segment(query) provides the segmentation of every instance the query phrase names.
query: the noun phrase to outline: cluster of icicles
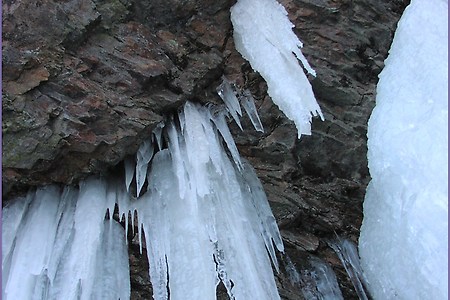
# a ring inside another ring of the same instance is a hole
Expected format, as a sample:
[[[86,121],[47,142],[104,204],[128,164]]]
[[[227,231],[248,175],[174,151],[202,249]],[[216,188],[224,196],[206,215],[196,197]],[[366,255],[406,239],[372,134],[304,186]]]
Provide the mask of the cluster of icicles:
[[[231,299],[279,299],[270,261],[278,268],[275,250],[283,251],[282,240],[261,184],[251,166],[240,157],[225,119],[229,112],[240,127],[241,103],[257,130],[263,131],[251,94],[245,91],[238,100],[230,83],[225,79],[217,90],[226,105],[226,109],[216,106],[207,107],[187,102],[177,116],[172,116],[155,128],[150,138],[141,145],[134,160],[125,160],[125,179],[92,177],[80,183],[80,188],[47,186],[14,201],[3,209],[3,234],[2,255],[3,299],[130,299],[129,267],[125,233],[130,219],[132,228],[138,227],[139,241],[142,249],[142,229],[145,234],[145,245],[148,258],[154,299],[216,299],[216,288],[221,280]],[[112,218],[105,218],[105,213],[112,214],[116,210],[125,222],[125,230]],[[129,190],[134,177],[136,184],[136,198]]]

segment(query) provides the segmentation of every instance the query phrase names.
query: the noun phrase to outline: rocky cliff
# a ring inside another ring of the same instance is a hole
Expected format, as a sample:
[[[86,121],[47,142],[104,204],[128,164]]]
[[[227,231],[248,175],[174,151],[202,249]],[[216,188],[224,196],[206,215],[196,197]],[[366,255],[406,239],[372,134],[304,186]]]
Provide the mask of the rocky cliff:
[[[312,127],[313,134],[298,140],[295,127],[278,109],[267,95],[265,82],[234,49],[229,9],[235,2],[230,0],[143,0],[64,0],[4,0],[3,5],[3,88],[2,92],[3,172],[3,196],[4,202],[33,186],[49,183],[74,184],[88,175],[120,170],[123,157],[135,153],[140,143],[166,114],[174,111],[187,100],[205,103],[221,103],[215,89],[224,74],[240,87],[251,89],[266,133],[254,132],[248,119],[243,131],[232,125],[232,130],[240,151],[254,166],[263,184],[282,232],[288,255],[300,266],[310,254],[318,256],[331,264],[337,274],[345,299],[355,299],[355,294],[336,255],[325,243],[337,234],[357,242],[362,216],[362,203],[369,178],[366,156],[366,124],[375,103],[375,86],[400,16],[408,2],[404,0],[282,0],[296,31],[304,43],[303,52],[317,73],[317,78],[310,78],[314,92],[325,116],[326,121],[314,120]],[[145,260],[131,243],[130,250],[133,299],[148,299],[151,294]],[[284,299],[301,299],[300,292],[289,284],[282,272],[278,277],[280,293]]]

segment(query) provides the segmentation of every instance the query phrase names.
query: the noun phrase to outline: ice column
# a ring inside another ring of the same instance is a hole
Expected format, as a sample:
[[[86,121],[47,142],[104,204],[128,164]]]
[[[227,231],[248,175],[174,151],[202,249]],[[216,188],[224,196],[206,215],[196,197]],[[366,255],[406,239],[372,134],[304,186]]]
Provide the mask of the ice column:
[[[166,140],[167,148],[157,152],[151,161],[147,179],[149,183],[146,191],[133,205],[125,203],[125,207],[132,207],[138,211],[139,219],[146,235],[146,245],[154,294],[154,299],[168,299],[170,292],[170,299],[216,299],[216,286],[222,281],[226,288],[231,299],[279,299],[270,260],[278,270],[275,249],[284,250],[280,234],[261,184],[249,163],[240,157],[225,119],[226,111],[211,107],[203,107],[193,103],[187,102],[177,116],[168,119],[164,126],[162,135]],[[221,92],[224,98],[233,99],[225,106],[233,114],[238,111],[239,102],[231,88]]]
[[[401,18],[377,88],[376,106],[368,123],[368,158],[371,177],[364,204],[364,216],[359,246],[363,269],[371,288],[371,294],[377,299],[446,299],[448,294],[448,2],[440,0],[413,0]]]

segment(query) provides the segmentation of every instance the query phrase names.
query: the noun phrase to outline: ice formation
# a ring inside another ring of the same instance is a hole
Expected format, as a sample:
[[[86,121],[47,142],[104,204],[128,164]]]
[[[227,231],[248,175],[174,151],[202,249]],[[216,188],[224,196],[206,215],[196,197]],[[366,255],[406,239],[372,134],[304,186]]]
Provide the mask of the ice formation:
[[[300,49],[303,45],[291,29],[295,26],[289,21],[285,8],[275,0],[239,0],[231,9],[231,20],[233,25],[235,46],[244,58],[249,61],[253,69],[259,72],[266,81],[268,86],[268,93],[286,116],[294,122],[297,128],[299,139],[302,134],[311,135],[311,116],[320,116],[323,121],[323,116],[315,98],[311,85],[298,61],[300,61],[307,72],[315,76],[316,74],[303,55]]]
[[[370,290],[375,299],[447,299],[448,293],[448,43],[448,2],[440,0],[412,0],[401,18],[377,88],[376,106],[368,123],[368,158],[371,177],[364,204],[364,216],[359,246],[363,269],[371,287]]]
[[[2,299],[125,299],[129,299],[130,289],[128,261],[123,228],[113,221],[105,223],[104,219],[106,210],[106,185],[103,180],[90,179],[81,184],[80,190],[66,186],[63,192],[57,186],[47,186],[30,193],[25,197],[16,200],[3,209],[2,230]]]
[[[365,288],[368,285],[362,270],[360,263],[360,259],[358,254],[356,245],[348,239],[344,239],[340,237],[337,237],[337,240],[329,241],[328,244],[337,254],[349,277],[360,300],[367,300],[368,298],[366,294]]]
[[[112,178],[107,179],[90,178],[80,183],[80,189],[66,187],[62,193],[57,186],[49,186],[38,190],[4,208],[2,257],[3,299],[130,299],[130,285],[125,233],[130,225],[137,229],[142,251],[142,234],[145,233],[151,280],[155,299],[211,299],[216,299],[216,287],[222,281],[231,299],[279,299],[271,264],[278,270],[276,251],[284,251],[282,240],[262,186],[250,164],[240,157],[225,119],[228,114],[243,115],[239,103],[245,101],[246,110],[254,126],[263,130],[250,95],[238,96],[228,81],[224,80],[225,89],[219,89],[226,101],[226,108],[198,105],[188,101],[177,115],[168,117],[165,123],[159,124],[137,152],[136,159],[128,158],[124,161],[124,179]],[[105,214],[111,216],[116,212],[125,224],[125,231],[114,219],[105,220]],[[129,190],[134,178],[136,185],[136,195]],[[138,222],[133,217],[137,212]]]
[[[167,299],[169,292],[172,299],[185,299],[187,290],[189,299],[216,299],[216,286],[222,281],[232,299],[279,299],[271,267],[270,258],[277,268],[275,250],[284,251],[280,235],[261,184],[250,165],[240,157],[228,128],[223,111],[187,102],[177,118],[169,118],[163,129],[168,147],[157,152],[151,162],[151,166],[147,176],[149,184],[145,193],[133,203],[119,203],[121,214],[136,210],[147,238],[146,245],[155,299]],[[235,96],[233,90],[226,90],[223,97]],[[228,110],[238,112],[236,106],[227,104]],[[229,149],[230,157],[226,152],[224,145]],[[235,103],[239,104],[236,97]]]
[[[329,264],[315,256],[312,256],[308,259],[307,266],[299,271],[288,256],[286,254],[284,258],[285,269],[291,284],[297,287],[301,290],[304,299],[309,300],[343,300],[343,297],[337,281],[335,273]]]

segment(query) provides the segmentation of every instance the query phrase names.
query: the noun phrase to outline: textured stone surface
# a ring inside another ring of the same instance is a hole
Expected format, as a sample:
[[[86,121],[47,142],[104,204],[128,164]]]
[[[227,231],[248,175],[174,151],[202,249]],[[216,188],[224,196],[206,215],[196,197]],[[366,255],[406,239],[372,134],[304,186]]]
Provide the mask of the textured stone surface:
[[[326,121],[314,120],[311,136],[303,136],[299,142],[293,123],[286,119],[266,94],[266,83],[234,49],[229,10],[234,1],[122,0],[105,1],[95,0],[20,0],[3,2],[3,166],[3,195],[5,201],[32,186],[53,182],[71,184],[90,174],[111,171],[125,156],[135,152],[140,142],[168,112],[174,111],[187,100],[217,103],[221,101],[214,91],[223,74],[242,88],[249,88],[254,95],[265,133],[254,132],[248,118],[243,118],[244,132],[232,124],[232,130],[241,153],[252,163],[261,179],[282,232],[287,252],[300,268],[311,254],[318,256],[333,265],[346,300],[357,298],[341,264],[326,242],[337,233],[357,241],[362,217],[362,202],[366,185],[369,179],[366,157],[366,124],[374,103],[375,84],[390,45],[397,21],[408,1],[368,0],[281,0],[304,43],[303,52],[317,72],[317,78],[311,78],[314,92],[325,116]],[[132,278],[132,299],[148,299],[151,294],[145,256],[141,257],[135,244],[130,243],[130,259]],[[283,272],[277,278],[282,299],[301,299],[298,288],[291,286]],[[221,289],[219,299],[227,298]]]

